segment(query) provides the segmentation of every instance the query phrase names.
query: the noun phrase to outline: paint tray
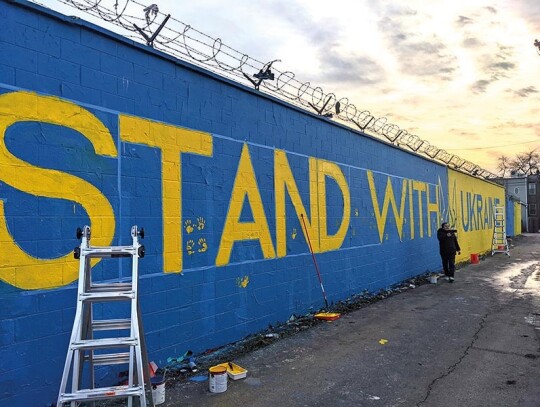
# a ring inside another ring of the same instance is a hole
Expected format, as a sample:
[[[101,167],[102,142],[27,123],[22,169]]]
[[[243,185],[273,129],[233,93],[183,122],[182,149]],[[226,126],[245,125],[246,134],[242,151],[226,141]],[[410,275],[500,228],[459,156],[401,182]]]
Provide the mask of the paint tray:
[[[233,380],[238,380],[246,377],[248,371],[240,366],[234,363],[230,362],[226,363],[222,363],[217,366],[222,366],[227,368],[227,373],[229,377]]]
[[[318,319],[329,321],[333,321],[339,319],[341,315],[342,314],[337,313],[323,312],[324,313],[319,313],[314,315],[315,318]]]

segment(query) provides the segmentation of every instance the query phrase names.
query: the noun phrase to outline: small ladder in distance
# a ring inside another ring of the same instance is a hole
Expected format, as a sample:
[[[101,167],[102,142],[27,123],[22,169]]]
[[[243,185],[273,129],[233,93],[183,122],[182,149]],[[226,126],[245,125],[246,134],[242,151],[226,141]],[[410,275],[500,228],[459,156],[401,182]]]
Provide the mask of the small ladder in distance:
[[[137,225],[131,228],[132,246],[118,246],[96,247],[90,246],[91,229],[87,225],[83,229],[77,228],[77,238],[82,239],[80,246],[75,248],[74,253],[75,258],[80,259],[76,313],[59,392],[57,407],[63,407],[67,402],[72,407],[76,407],[82,402],[95,406],[94,401],[109,399],[127,399],[128,407],[132,407],[134,400],[138,399],[141,407],[146,407],[147,398],[154,407],[151,390],[150,377],[138,297],[138,262],[145,254],[144,246],[139,243],[138,237],[144,238],[144,229],[138,230]],[[130,256],[132,269],[131,282],[96,283],[92,281],[91,268],[91,260],[95,258],[124,258]],[[128,376],[127,385],[95,388],[95,367],[105,365],[117,365],[128,364]],[[93,304],[102,304],[119,301],[128,302],[130,318],[125,319],[94,319]],[[118,331],[129,332],[129,336],[118,337]],[[102,338],[95,338],[94,332],[103,331]],[[71,391],[67,391],[68,382],[71,375]],[[89,386],[82,387],[85,381],[89,381]],[[111,353],[120,349],[126,352]],[[85,365],[89,367],[88,371],[84,370]]]
[[[493,209],[494,225],[492,243],[492,256],[496,253],[504,253],[510,257],[509,247],[506,235],[505,208],[504,206],[494,206]]]

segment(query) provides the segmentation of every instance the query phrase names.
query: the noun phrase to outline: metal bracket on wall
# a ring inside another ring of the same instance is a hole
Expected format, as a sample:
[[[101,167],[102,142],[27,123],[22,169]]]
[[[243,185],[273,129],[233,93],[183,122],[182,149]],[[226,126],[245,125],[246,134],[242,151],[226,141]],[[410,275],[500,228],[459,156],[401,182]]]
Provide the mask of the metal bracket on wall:
[[[253,85],[256,90],[259,90],[260,86],[264,80],[274,80],[275,77],[271,70],[271,67],[274,62],[280,62],[280,60],[274,60],[267,63],[261,68],[259,72],[252,76],[259,80],[256,81],[246,74],[247,73],[242,72],[243,76]]]
[[[359,127],[362,132],[364,132],[367,127],[376,119],[372,116],[371,116],[370,120],[363,126],[357,121],[353,119],[351,119],[352,122]]]
[[[333,114],[329,112],[323,114],[328,104],[335,95],[331,94],[329,94],[325,102],[321,108],[319,108],[315,105],[313,103],[309,102],[308,103],[317,113],[319,115],[324,116],[322,117],[332,118]]]
[[[133,25],[138,32],[143,36],[146,41],[148,46],[153,47],[153,43],[158,34],[160,33],[171,16],[169,13],[160,25],[156,31],[149,37],[144,31],[135,24],[133,24]]]

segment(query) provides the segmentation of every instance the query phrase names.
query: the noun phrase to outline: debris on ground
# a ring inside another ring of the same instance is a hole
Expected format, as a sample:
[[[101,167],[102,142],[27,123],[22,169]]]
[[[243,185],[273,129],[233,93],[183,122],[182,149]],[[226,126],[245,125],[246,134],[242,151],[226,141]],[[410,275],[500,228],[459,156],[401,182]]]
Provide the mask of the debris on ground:
[[[284,322],[269,325],[267,329],[258,333],[249,335],[240,341],[217,348],[209,349],[196,356],[199,371],[205,372],[212,366],[230,362],[248,353],[269,345],[277,341],[294,335],[319,324],[328,323],[323,320],[315,318],[315,314],[322,312],[328,312],[344,314],[357,310],[381,300],[428,283],[429,283],[429,272],[424,275],[417,276],[374,294],[370,293],[366,290],[336,303],[332,303],[327,309],[313,310],[304,315],[293,314]],[[178,366],[168,366],[168,374],[167,387],[174,387],[176,383],[192,380],[198,374],[187,369],[178,369]]]
[[[332,304],[327,308],[318,310],[312,310],[304,315],[293,314],[284,322],[279,322],[274,325],[270,324],[266,330],[250,335],[239,341],[216,348],[208,349],[197,356],[196,363],[192,352],[188,351],[180,357],[167,359],[168,366],[158,369],[157,374],[162,374],[166,371],[167,375],[166,388],[172,388],[178,383],[190,381],[199,381],[207,379],[207,375],[203,375],[199,372],[206,372],[211,366],[231,362],[246,354],[267,346],[277,341],[294,335],[317,325],[327,323],[323,320],[315,318],[315,314],[322,312],[328,312],[344,314],[363,308],[384,299],[417,287],[429,283],[430,271],[425,274],[415,277],[373,294],[366,290],[358,294],[353,295],[346,299]],[[116,404],[105,404],[110,407]],[[191,361],[195,368],[191,369]]]

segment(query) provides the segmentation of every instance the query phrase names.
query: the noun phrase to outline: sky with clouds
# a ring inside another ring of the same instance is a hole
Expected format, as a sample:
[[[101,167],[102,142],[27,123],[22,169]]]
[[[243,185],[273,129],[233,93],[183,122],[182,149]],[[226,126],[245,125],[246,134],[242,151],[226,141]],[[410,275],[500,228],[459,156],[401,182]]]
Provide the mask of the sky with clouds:
[[[216,0],[199,0],[195,2],[159,0],[159,10],[212,37],[219,38],[227,45],[260,61],[281,60],[274,65],[279,71],[293,71],[299,81],[306,81],[340,97],[346,97],[361,110],[369,110],[375,117],[386,116],[389,121],[436,146],[495,173],[498,157],[504,154],[511,157],[518,153],[540,148],[540,56],[533,44],[535,39],[540,39],[540,0],[344,0],[331,2],[318,0],[237,0],[225,2]],[[44,0],[39,3],[68,14],[76,14],[73,9],[67,9],[56,0]]]

